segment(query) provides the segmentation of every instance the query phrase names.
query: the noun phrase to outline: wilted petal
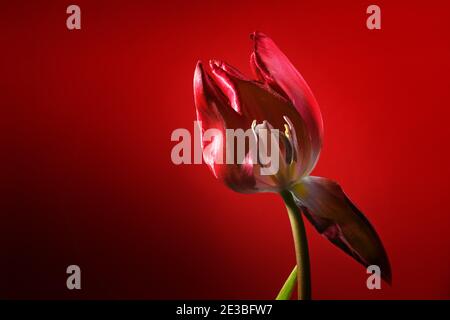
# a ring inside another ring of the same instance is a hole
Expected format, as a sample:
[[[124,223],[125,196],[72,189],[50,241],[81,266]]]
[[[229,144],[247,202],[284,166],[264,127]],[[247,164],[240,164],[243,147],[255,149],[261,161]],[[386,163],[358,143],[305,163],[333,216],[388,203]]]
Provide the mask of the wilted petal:
[[[381,270],[383,279],[389,283],[391,282],[391,270],[388,258],[382,243],[376,232],[367,219],[362,213],[350,200],[345,194],[340,186],[335,182],[325,178],[309,176],[304,178],[296,185],[292,187],[291,191],[297,204],[302,210],[308,219],[320,233],[333,243],[366,267],[369,265],[378,265]]]
[[[311,90],[301,75],[284,54],[268,36],[258,32],[254,32],[251,37],[254,42],[254,51],[251,57],[251,65],[254,72],[257,77],[282,95],[287,96],[305,121],[308,128],[312,147],[311,157],[308,164],[308,173],[313,169],[318,159],[322,144],[323,128],[322,116],[317,102]]]
[[[215,84],[209,75],[205,70],[201,62],[198,62],[195,70],[193,83],[194,93],[194,99],[197,112],[197,120],[202,122],[202,129],[206,130],[210,128],[223,129],[227,127],[234,127],[242,125],[242,117],[234,110],[230,107],[228,99]]]
[[[206,163],[216,177],[232,189],[238,192],[245,193],[249,193],[265,191],[276,191],[278,187],[267,178],[263,179],[258,176],[258,167],[251,161],[250,157],[246,157],[244,163],[240,164],[226,164],[225,158],[226,152],[226,146],[224,138],[226,135],[226,129],[233,129],[242,128],[243,130],[250,129],[250,124],[248,124],[244,117],[233,109],[229,100],[209,74],[204,69],[200,61],[197,65],[194,76],[194,96],[197,114],[197,119],[201,124],[202,137],[206,130],[211,129],[217,129],[222,135],[220,139],[215,138],[210,141],[206,141],[202,138],[203,157]]]
[[[311,152],[311,145],[309,141],[309,133],[306,125],[299,113],[288,100],[273,90],[259,83],[247,79],[239,73],[233,68],[222,62],[214,61],[211,64],[214,80],[228,98],[234,110],[238,110],[243,117],[246,124],[244,128],[248,128],[255,119],[258,122],[268,121],[274,128],[279,130],[284,131],[286,122],[285,117],[289,118],[295,128],[297,137],[299,154],[298,162],[300,175],[304,175],[307,169],[306,165],[310,162]]]
[[[249,188],[253,188],[256,182],[252,173],[251,166],[247,165],[245,169],[235,165],[230,165],[224,164],[224,155],[225,147],[223,138],[227,127],[241,126],[242,122],[241,116],[230,107],[227,97],[219,89],[208,74],[204,69],[202,63],[198,62],[194,75],[194,97],[197,114],[197,120],[200,121],[202,137],[203,158],[215,176],[220,180],[231,186],[239,186],[244,189]],[[219,139],[215,138],[210,141],[204,141],[203,136],[208,129],[217,129],[222,135]]]

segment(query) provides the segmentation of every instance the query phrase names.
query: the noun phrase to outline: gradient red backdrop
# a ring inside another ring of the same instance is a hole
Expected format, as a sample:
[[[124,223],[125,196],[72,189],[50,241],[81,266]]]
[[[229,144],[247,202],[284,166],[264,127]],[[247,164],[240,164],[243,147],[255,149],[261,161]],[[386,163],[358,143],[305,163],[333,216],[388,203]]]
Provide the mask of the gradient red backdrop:
[[[325,135],[324,148],[314,174],[336,179],[374,224],[390,256],[393,272],[393,286],[369,292],[364,269],[307,226],[312,264],[313,297],[317,299],[450,299],[450,227],[448,127],[450,95],[450,33],[448,23],[450,5],[444,1],[375,1],[382,9],[382,30],[372,32],[365,27],[367,1],[166,1],[76,1],[82,12],[82,30],[70,32],[65,26],[67,1],[1,3],[1,122],[0,298],[261,298],[272,299],[296,262],[288,218],[281,198],[274,194],[244,195],[235,193],[216,181],[205,165],[173,165],[170,158],[172,130],[183,127],[192,130],[195,117],[192,92],[193,70],[198,59],[221,58],[249,74],[250,32],[260,30],[271,36],[303,74],[320,104],[324,119]],[[82,269],[82,291],[66,290],[66,266],[77,263]]]

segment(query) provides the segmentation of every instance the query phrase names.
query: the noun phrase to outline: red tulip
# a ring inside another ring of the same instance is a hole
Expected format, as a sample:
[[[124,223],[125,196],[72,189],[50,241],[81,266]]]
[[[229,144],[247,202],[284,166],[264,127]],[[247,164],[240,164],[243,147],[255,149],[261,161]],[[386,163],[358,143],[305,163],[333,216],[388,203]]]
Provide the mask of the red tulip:
[[[256,80],[247,78],[234,68],[222,62],[215,60],[210,61],[208,71],[200,61],[197,65],[194,76],[194,95],[198,121],[200,121],[202,132],[213,127],[223,132],[227,129],[247,129],[252,127],[254,131],[263,128],[280,130],[280,141],[278,145],[281,164],[277,174],[266,176],[260,174],[261,163],[249,160],[241,164],[223,164],[217,160],[218,151],[227,152],[223,140],[214,141],[214,148],[207,148],[209,141],[202,141],[204,159],[216,177],[234,190],[243,193],[266,192],[277,192],[282,195],[289,210],[296,243],[297,261],[299,268],[299,288],[302,297],[309,298],[309,264],[301,214],[302,212],[317,230],[334,244],[365,266],[379,265],[384,280],[391,282],[391,273],[389,261],[380,239],[372,226],[362,213],[351,201],[336,182],[328,179],[309,175],[314,168],[321,150],[323,134],[323,126],[321,114],[318,104],[311,90],[301,75],[271,39],[262,33],[256,32],[251,35],[253,42],[253,51],[249,60]]]

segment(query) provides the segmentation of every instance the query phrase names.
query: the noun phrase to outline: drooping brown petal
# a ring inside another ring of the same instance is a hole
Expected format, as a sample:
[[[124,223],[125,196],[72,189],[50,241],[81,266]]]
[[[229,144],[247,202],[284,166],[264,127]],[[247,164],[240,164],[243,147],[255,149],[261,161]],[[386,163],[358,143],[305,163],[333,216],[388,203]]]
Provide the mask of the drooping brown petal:
[[[325,178],[309,176],[304,178],[296,185],[292,187],[291,191],[297,204],[302,210],[305,215],[319,232],[333,243],[366,267],[370,265],[377,265],[380,267],[383,279],[391,284],[391,269],[388,257],[382,243],[375,230],[367,219],[345,194],[340,186],[335,182]]]
[[[267,121],[276,129],[284,131],[286,122],[285,117],[289,118],[295,128],[297,136],[299,154],[298,155],[298,160],[300,175],[304,175],[307,169],[306,165],[309,161],[311,156],[311,145],[309,141],[309,133],[306,125],[299,113],[288,100],[273,90],[259,83],[247,79],[236,70],[223,62],[215,61],[211,62],[212,73],[216,84],[220,87],[222,91],[228,98],[234,110],[239,110],[239,112],[244,118],[246,122],[246,127],[250,126],[253,120],[260,122]]]
[[[310,88],[301,75],[292,64],[286,56],[269,37],[259,32],[255,32],[250,36],[254,42],[254,50],[250,60],[251,66],[256,76],[282,95],[287,96],[303,118],[307,125],[312,146],[311,158],[308,165],[308,173],[313,169],[318,159],[322,144],[323,130],[323,125],[321,113],[317,102]]]

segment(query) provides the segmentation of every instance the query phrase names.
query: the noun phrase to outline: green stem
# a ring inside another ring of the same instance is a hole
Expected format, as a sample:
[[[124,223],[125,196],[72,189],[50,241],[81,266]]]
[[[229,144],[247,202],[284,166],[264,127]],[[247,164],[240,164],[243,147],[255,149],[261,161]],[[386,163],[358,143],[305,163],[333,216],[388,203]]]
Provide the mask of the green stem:
[[[297,275],[298,291],[298,300],[311,300],[311,290],[310,267],[307,239],[301,211],[298,208],[294,200],[292,194],[286,190],[281,192],[281,196],[283,197],[288,213],[291,225],[294,240],[296,256],[298,276]]]
[[[295,265],[295,266],[278,294],[276,298],[276,300],[290,300],[296,284],[297,282],[297,265]]]

